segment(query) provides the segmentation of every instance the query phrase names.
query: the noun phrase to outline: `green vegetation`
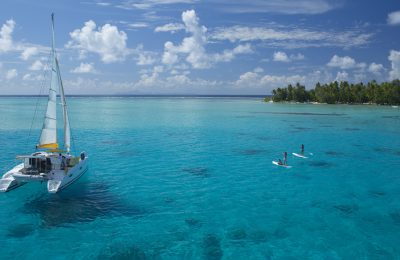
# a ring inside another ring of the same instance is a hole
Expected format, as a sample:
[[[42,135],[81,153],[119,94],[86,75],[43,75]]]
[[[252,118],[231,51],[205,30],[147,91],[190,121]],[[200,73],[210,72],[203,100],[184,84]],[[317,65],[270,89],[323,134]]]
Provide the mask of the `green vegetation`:
[[[298,83],[294,86],[290,84],[285,88],[277,88],[272,91],[272,101],[277,102],[291,101],[298,102],[316,102],[332,104],[352,104],[373,103],[383,105],[400,105],[400,80],[397,79],[391,82],[383,82],[380,84],[374,80],[366,84],[360,83],[354,84],[343,81],[339,82],[335,81],[328,84],[321,85],[320,83],[317,83],[314,89],[306,90],[304,86]]]
[[[265,98],[264,96],[264,102],[268,102],[271,101],[271,97],[266,96]]]

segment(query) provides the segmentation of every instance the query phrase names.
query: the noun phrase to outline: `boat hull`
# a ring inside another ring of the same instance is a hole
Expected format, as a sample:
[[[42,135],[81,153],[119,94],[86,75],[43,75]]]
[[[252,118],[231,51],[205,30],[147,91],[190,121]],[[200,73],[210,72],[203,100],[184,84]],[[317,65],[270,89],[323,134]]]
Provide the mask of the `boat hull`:
[[[75,165],[67,170],[53,170],[47,174],[38,174],[34,175],[24,174],[20,171],[25,167],[23,163],[16,166],[12,169],[4,174],[0,181],[0,192],[7,192],[11,190],[15,189],[27,183],[32,182],[47,182],[47,189],[49,193],[56,193],[64,189],[79,179],[88,169],[88,158],[86,155],[82,161],[82,159]]]
[[[19,164],[9,171],[5,173],[1,179],[0,180],[0,192],[7,192],[11,190],[15,189],[27,183],[18,180],[13,176],[14,174],[19,172],[24,166],[24,164]]]
[[[80,161],[80,162],[76,165],[67,171],[69,172],[60,171],[56,172],[47,182],[47,188],[49,193],[56,193],[62,190],[70,185],[79,179],[88,169],[88,158],[86,157],[85,159]]]

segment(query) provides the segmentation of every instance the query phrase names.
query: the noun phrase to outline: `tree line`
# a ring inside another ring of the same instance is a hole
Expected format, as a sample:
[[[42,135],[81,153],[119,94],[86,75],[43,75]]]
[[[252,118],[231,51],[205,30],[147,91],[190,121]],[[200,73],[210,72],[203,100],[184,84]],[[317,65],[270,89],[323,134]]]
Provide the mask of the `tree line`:
[[[400,80],[397,79],[390,82],[383,82],[379,84],[374,80],[366,84],[360,83],[353,84],[346,81],[336,81],[322,85],[318,82],[314,89],[306,90],[305,86],[304,86],[299,83],[293,86],[290,83],[287,87],[274,89],[271,97],[274,102],[294,101],[295,102],[315,102],[333,104],[354,104],[371,103],[383,105],[400,105]],[[265,97],[265,101],[269,101],[269,97]]]

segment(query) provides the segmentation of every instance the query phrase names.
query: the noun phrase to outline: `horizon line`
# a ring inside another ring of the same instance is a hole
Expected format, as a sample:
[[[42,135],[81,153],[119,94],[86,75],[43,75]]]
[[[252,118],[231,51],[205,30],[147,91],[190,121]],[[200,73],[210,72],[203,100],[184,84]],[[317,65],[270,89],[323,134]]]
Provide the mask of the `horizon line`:
[[[234,97],[247,97],[262,98],[271,95],[252,95],[248,94],[244,95],[234,95],[216,94],[218,95],[212,94],[101,94],[97,95],[89,94],[68,94],[65,96],[70,97]],[[26,94],[6,94],[4,95],[0,94],[0,97],[48,97],[48,95]]]

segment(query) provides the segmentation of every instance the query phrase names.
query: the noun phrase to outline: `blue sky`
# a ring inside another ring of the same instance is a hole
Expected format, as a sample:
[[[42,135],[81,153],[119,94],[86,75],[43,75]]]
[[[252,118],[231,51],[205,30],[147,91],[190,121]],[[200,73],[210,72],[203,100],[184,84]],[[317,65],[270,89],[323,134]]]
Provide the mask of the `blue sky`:
[[[50,13],[55,12],[56,42],[66,94],[269,94],[273,88],[299,82],[310,88],[317,82],[325,83],[340,79],[355,82],[372,80],[385,81],[400,78],[400,2],[396,0],[375,1],[349,0],[255,0],[251,1],[235,0],[175,0],[59,1],[41,0],[35,1],[7,0],[2,2],[0,12],[0,94],[39,94],[49,75],[44,72],[48,62],[50,39]]]

